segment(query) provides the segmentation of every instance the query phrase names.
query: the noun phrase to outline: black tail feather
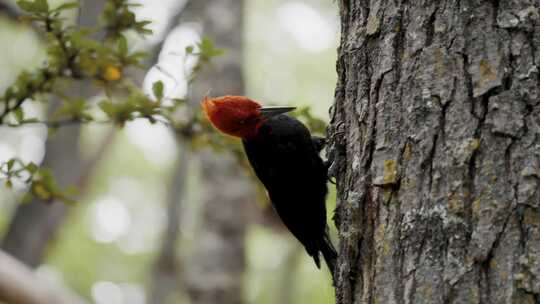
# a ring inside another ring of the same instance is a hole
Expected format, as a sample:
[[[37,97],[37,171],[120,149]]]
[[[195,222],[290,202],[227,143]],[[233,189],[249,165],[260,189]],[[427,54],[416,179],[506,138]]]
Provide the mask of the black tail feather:
[[[329,269],[333,277],[334,277],[335,272],[337,263],[337,253],[328,235],[329,234],[325,234],[323,241],[321,243],[320,250]]]
[[[320,269],[320,258],[318,254],[318,252],[316,252],[316,253],[312,255],[312,257],[318,269]]]

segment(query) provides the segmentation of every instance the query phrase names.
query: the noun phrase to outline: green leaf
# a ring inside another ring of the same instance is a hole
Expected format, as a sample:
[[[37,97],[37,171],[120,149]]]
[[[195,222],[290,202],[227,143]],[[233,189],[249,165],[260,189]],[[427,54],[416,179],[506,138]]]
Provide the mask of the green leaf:
[[[147,56],[147,53],[141,52],[135,52],[129,55],[126,55],[123,59],[124,64],[129,65],[131,65],[143,68],[144,66],[141,61],[141,59]]]
[[[99,105],[100,109],[110,117],[114,115],[115,111],[115,105],[111,102],[107,100],[105,100],[99,103]]]
[[[18,2],[17,0],[17,5],[23,10],[27,12],[32,12],[33,10],[33,3],[29,1],[19,0]]]
[[[161,100],[163,97],[164,86],[162,81],[156,81],[158,82],[154,82],[152,88],[154,95],[158,100]]]
[[[118,40],[118,51],[120,56],[125,58],[128,53],[128,46],[127,39],[122,35],[121,34]]]
[[[39,13],[40,12],[44,12],[44,13],[49,11],[49,7],[48,2],[47,0],[35,0],[35,2],[34,2]]]
[[[25,11],[31,13],[47,13],[49,9],[48,5],[47,0],[40,0],[30,1],[24,0],[21,0],[17,1],[18,6]]]
[[[153,22],[145,20],[143,21],[139,21],[135,23],[135,30],[140,34],[144,35],[148,35],[154,33],[149,29],[145,27]]]
[[[33,12],[35,11],[35,7],[33,2],[23,0],[19,0],[18,2],[17,0],[17,5],[23,10],[27,12]]]
[[[45,184],[40,182],[34,182],[31,188],[33,193],[34,194],[39,198],[46,201],[50,200],[52,198],[52,194]]]
[[[61,5],[56,8],[55,7],[55,11],[59,11],[71,9],[79,7],[79,3],[77,2],[69,2]]]
[[[136,17],[134,13],[128,10],[121,10],[120,14],[113,15],[109,16],[111,17],[111,23],[116,24],[120,28],[124,29],[131,28],[136,26]],[[136,28],[133,29],[137,30]]]
[[[7,163],[7,170],[10,171],[11,171],[12,168],[15,162],[15,159],[10,159]]]
[[[26,165],[26,169],[30,174],[34,174],[38,169],[38,167],[35,163],[31,162]]]
[[[22,122],[24,119],[24,112],[21,107],[17,107],[13,112],[18,123]]]
[[[55,119],[63,117],[67,117],[77,119],[83,116],[85,112],[89,107],[87,103],[84,99],[75,99],[69,100],[64,102],[56,111],[52,116]]]
[[[187,46],[185,49],[186,54],[192,54],[194,50],[194,47],[192,46]]]
[[[39,171],[40,180],[41,182],[49,187],[50,187],[56,184],[55,183],[54,177],[51,170],[47,168],[41,168]]]
[[[200,51],[201,56],[208,58],[210,58],[222,55],[225,51],[222,49],[216,48],[213,43],[209,38],[205,37],[203,37],[202,41],[198,44]]]

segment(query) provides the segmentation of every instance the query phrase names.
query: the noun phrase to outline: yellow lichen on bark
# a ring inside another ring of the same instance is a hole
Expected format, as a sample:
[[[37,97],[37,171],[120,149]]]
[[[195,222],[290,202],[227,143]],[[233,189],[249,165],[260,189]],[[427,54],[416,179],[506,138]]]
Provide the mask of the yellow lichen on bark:
[[[396,162],[393,160],[385,160],[384,163],[384,175],[383,180],[385,184],[389,184],[397,182],[396,181],[397,172],[396,169]]]

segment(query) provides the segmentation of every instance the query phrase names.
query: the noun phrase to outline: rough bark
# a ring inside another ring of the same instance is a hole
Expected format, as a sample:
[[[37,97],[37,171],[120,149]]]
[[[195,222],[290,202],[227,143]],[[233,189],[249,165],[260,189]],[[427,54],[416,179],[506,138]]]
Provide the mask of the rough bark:
[[[248,207],[254,202],[254,187],[234,157],[230,154],[205,151],[200,155],[201,173],[201,218],[198,225],[201,229],[194,235],[194,248],[185,266],[186,270],[184,279],[189,296],[193,304],[214,303],[234,304],[242,303],[242,282],[245,269],[245,239]],[[243,94],[244,86],[242,71],[242,62],[243,0],[199,0],[190,2],[191,10],[198,10],[203,31],[203,35],[209,37],[217,47],[226,49],[226,54],[215,59],[196,80],[191,95],[193,100],[197,105],[210,88],[212,96]]]
[[[336,303],[540,303],[540,80],[540,0],[479,1],[417,1],[341,0],[339,4],[342,30],[337,66],[338,80],[329,131],[331,172],[337,179],[338,203],[336,219],[341,239]]]

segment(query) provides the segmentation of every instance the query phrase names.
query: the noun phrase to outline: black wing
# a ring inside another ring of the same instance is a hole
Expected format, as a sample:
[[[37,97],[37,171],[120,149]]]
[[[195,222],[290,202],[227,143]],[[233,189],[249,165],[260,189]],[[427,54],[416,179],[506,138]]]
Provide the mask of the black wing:
[[[318,253],[326,236],[326,218],[325,199],[327,191],[326,180],[326,169],[317,151],[308,129],[299,121],[285,115],[279,115],[269,120],[262,125],[256,137],[248,140],[244,140],[244,145],[247,156],[256,174],[268,191],[270,199],[274,208],[284,223],[297,239],[305,246],[308,253],[313,256],[318,265]]]

